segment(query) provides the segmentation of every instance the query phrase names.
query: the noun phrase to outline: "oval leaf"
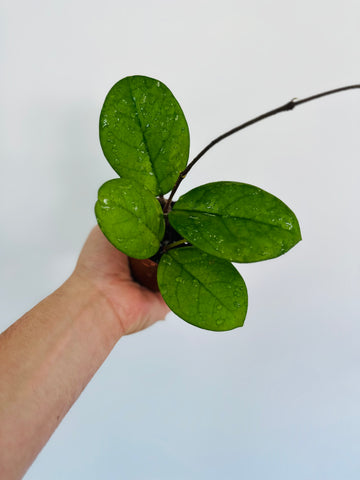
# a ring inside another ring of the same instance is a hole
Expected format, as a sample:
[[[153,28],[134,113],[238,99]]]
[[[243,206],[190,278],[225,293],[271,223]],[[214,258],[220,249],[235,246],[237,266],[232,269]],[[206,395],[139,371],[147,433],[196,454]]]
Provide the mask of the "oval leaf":
[[[112,167],[121,177],[133,179],[142,184],[156,195],[165,194],[172,188],[179,174],[187,164],[189,152],[189,131],[185,117],[177,101],[169,89],[160,81],[144,76],[131,76],[121,80],[112,87],[106,98],[101,112],[99,129],[101,146],[106,157]]]
[[[277,257],[285,253],[301,240],[300,228],[295,215],[281,200],[259,188],[248,184],[233,182],[215,182],[198,187],[183,195],[176,203],[169,215],[170,224],[193,245],[211,254],[231,261],[244,263],[261,261]]]
[[[187,322],[198,327],[209,330],[218,331],[230,330],[243,325],[246,316],[248,301],[246,285],[240,274],[232,264],[226,261],[205,253],[193,247],[173,248],[162,256],[159,264],[157,278],[160,291],[166,303],[176,314]]]
[[[159,201],[148,190],[140,188],[130,180],[122,179],[113,179],[103,184],[99,190],[95,210],[97,221],[104,234],[113,245],[130,257],[141,259],[150,257],[156,253],[164,236],[165,226],[163,214]]]

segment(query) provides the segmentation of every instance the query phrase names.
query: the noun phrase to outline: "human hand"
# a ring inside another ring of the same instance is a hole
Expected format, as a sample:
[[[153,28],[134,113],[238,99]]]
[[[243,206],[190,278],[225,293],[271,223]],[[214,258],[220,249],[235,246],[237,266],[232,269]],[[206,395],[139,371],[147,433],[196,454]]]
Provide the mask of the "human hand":
[[[134,333],[148,327],[160,319],[164,319],[169,310],[159,292],[154,293],[134,281],[131,275],[127,256],[118,250],[108,241],[99,228],[95,226],[90,233],[81,252],[72,278],[85,283],[96,289],[99,295],[105,298],[118,319],[123,335]]]

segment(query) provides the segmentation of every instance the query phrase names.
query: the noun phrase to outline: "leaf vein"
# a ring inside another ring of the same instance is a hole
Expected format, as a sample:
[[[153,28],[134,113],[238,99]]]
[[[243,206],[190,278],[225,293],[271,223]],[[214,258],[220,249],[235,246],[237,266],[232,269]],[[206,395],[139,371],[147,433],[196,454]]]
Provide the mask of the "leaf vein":
[[[123,210],[128,213],[134,218],[137,220],[140,220],[140,222],[152,235],[157,241],[159,241],[158,237],[156,235],[144,221],[141,217],[137,216],[130,210],[121,205],[117,204],[116,207],[121,210]],[[101,205],[102,208],[105,206]]]
[[[140,120],[139,115],[136,115],[136,120],[140,128],[142,135],[143,140],[152,168],[155,177],[157,182],[158,187],[159,186],[159,182],[158,178],[150,151],[150,149],[146,138],[144,129],[143,128]],[[132,86],[131,88],[130,78],[128,78],[128,85],[133,104],[134,104],[136,112],[137,110],[138,112],[138,107],[134,96],[133,95]]]
[[[292,224],[289,228],[285,228],[280,225],[275,225],[264,221],[249,217],[232,215],[230,214],[224,215],[217,213],[209,212],[205,212],[201,210],[197,210],[193,208],[189,209],[181,208],[176,208],[176,206],[173,210],[174,213],[179,212],[187,212],[204,215],[205,217],[214,216],[222,218],[220,219],[229,218],[239,220],[245,220],[256,223],[264,225],[268,227],[280,229],[286,232],[290,232],[293,226]]]
[[[229,307],[220,300],[204,283],[192,274],[189,270],[185,268],[184,264],[183,264],[179,262],[172,256],[171,257],[176,263],[182,267],[189,276],[196,280],[200,282],[201,286],[217,300],[229,313],[233,314],[233,311],[229,309]]]

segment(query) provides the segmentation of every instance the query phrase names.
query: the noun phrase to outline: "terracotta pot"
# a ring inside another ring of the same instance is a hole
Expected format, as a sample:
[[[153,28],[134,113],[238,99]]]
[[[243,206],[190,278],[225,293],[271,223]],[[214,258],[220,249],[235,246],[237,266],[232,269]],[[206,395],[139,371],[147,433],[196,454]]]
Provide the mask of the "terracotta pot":
[[[140,259],[129,258],[130,267],[133,278],[140,284],[150,290],[155,292],[159,291],[157,280],[157,272],[158,264],[149,259],[139,260]]]

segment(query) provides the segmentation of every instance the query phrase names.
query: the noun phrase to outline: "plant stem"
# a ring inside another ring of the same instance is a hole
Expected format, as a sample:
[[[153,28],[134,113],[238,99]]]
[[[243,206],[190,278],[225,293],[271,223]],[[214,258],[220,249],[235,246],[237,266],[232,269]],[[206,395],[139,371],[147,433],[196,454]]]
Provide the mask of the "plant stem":
[[[168,198],[164,207],[164,214],[169,211],[173,197],[182,181],[191,169],[207,151],[222,140],[233,134],[254,124],[279,113],[292,110],[297,106],[314,100],[326,96],[347,90],[360,88],[360,83],[331,90],[307,97],[303,99],[293,99],[281,106],[256,117],[230,130],[219,136],[209,143],[189,164],[180,174]]]
[[[166,251],[176,247],[185,243],[187,243],[187,240],[183,239],[181,239],[166,246],[164,249]]]
[[[166,200],[163,195],[161,195],[157,197],[158,200],[162,208],[164,208],[166,203]]]

